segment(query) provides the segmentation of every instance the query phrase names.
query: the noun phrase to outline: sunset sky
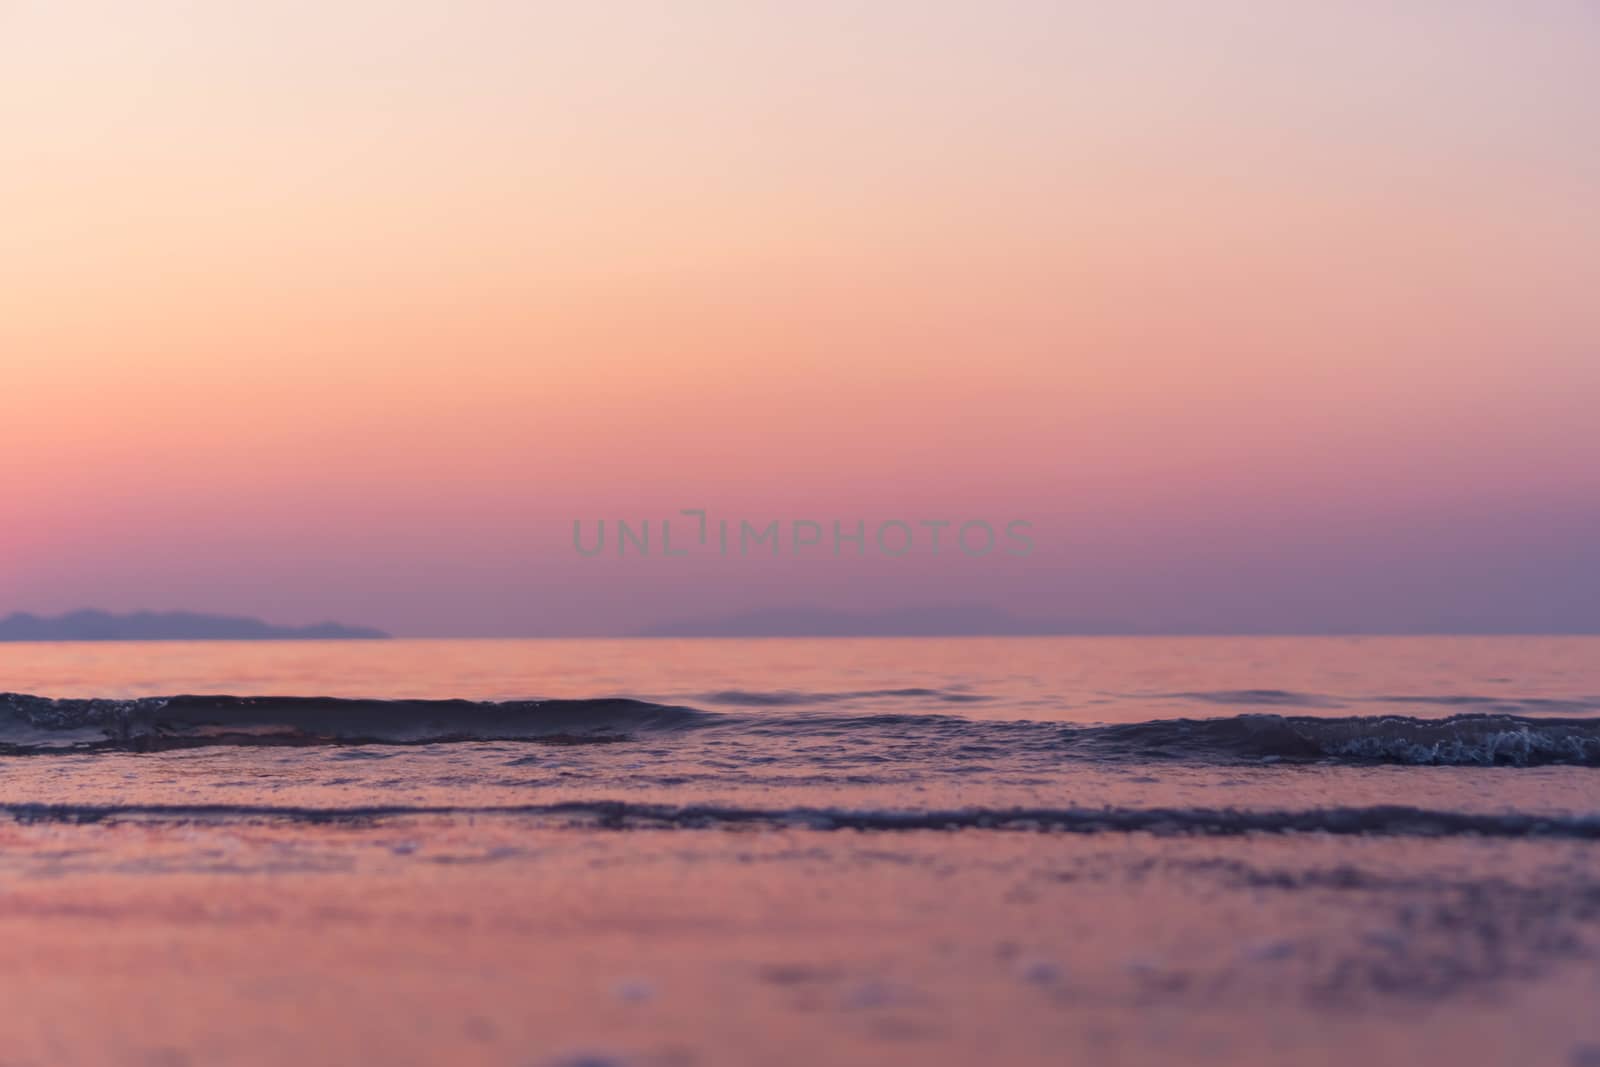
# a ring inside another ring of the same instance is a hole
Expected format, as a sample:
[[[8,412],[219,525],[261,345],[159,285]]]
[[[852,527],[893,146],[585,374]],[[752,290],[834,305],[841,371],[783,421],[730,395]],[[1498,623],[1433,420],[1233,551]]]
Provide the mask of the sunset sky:
[[[662,621],[787,603],[865,610],[938,602],[986,602],[1021,615],[1214,630],[1600,629],[1600,5],[1584,0],[1351,2],[571,2],[0,0],[0,611],[194,609],[305,623],[329,617],[424,636],[627,632]],[[696,506],[733,520],[1030,519],[1037,550],[1029,557],[583,559],[572,550],[572,520],[658,519]]]

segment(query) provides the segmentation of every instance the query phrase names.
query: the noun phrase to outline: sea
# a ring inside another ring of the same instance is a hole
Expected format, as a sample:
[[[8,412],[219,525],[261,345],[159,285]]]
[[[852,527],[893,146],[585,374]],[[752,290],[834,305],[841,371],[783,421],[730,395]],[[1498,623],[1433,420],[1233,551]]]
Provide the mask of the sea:
[[[1600,637],[1015,638],[442,640],[9,644],[0,649],[0,989],[9,1008],[0,1064],[465,1063],[536,1065],[827,1063],[1499,1063],[1600,1065]]]

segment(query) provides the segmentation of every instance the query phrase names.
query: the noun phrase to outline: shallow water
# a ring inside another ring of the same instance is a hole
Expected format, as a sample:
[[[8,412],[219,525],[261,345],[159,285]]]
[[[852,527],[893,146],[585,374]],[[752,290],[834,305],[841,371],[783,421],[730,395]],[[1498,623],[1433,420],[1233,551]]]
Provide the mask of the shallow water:
[[[0,645],[0,863],[0,991],[13,1011],[7,1063],[555,1063],[934,1062],[1339,1062],[1600,1063],[1600,965],[1600,639],[1087,639],[981,640],[525,641]]]

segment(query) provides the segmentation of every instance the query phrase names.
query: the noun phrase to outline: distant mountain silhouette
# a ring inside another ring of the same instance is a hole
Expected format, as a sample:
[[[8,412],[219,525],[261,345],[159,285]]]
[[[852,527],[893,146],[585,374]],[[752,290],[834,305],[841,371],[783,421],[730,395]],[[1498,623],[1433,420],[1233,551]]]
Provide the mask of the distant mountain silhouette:
[[[302,627],[279,627],[253,618],[210,615],[186,612],[114,614],[95,610],[82,610],[55,617],[44,617],[19,612],[0,620],[0,641],[184,640],[360,639],[386,638],[390,635],[378,630],[329,622]]]
[[[649,627],[635,636],[681,637],[926,636],[993,636],[1127,634],[1139,631],[1126,625],[1098,621],[1022,618],[983,604],[944,604],[869,613],[852,613],[805,607],[776,607],[716,618],[674,621]]]

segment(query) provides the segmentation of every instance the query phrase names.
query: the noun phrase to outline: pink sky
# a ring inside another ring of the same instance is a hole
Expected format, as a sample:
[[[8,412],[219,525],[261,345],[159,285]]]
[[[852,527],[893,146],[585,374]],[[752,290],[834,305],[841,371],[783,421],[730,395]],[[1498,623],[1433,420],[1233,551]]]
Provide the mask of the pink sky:
[[[987,601],[1026,615],[1245,628],[1600,627],[1600,91],[1600,15],[1587,3],[634,3],[120,4],[26,0],[0,5],[0,203],[0,610],[177,608],[247,613],[290,623],[332,617],[418,634],[626,631],[664,619],[795,602],[859,609],[951,600]],[[1026,559],[586,561],[570,550],[572,520],[659,518],[696,505],[735,519],[1032,519],[1037,551]]]

